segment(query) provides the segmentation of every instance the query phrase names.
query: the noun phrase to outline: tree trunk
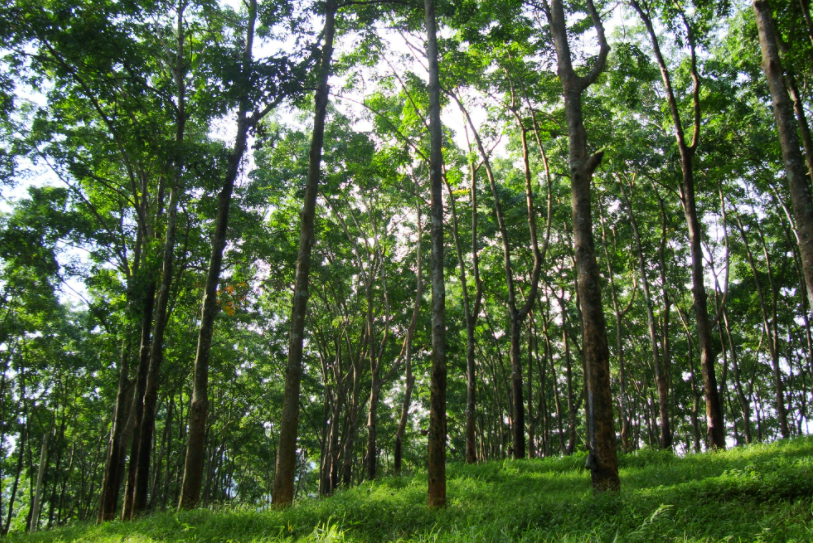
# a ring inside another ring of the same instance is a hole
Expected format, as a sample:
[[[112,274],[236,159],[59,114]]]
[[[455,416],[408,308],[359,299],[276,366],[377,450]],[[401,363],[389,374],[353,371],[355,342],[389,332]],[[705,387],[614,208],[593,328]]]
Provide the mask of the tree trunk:
[[[139,361],[136,372],[136,380],[127,424],[124,433],[132,435],[128,470],[121,516],[121,520],[131,520],[132,513],[140,435],[139,426],[142,419],[144,405],[143,400],[146,387],[147,376],[149,365],[150,343],[154,302],[155,300],[156,283],[152,280],[148,285],[143,301],[142,326],[139,353]]]
[[[442,129],[440,117],[440,88],[434,0],[424,0],[427,37],[427,56],[429,67],[430,168],[431,228],[431,254],[430,269],[432,300],[431,321],[432,357],[429,434],[428,439],[428,506],[433,509],[446,507],[446,380],[447,376],[446,359],[446,342],[443,227],[442,174],[443,167],[442,144]]]
[[[314,243],[314,229],[315,209],[321,172],[322,149],[329,91],[328,78],[330,74],[337,5],[335,0],[328,0],[326,7],[326,17],[324,31],[324,42],[319,69],[318,83],[315,95],[315,114],[303,208],[291,317],[291,327],[283,404],[283,413],[274,482],[273,502],[276,507],[288,507],[294,500],[294,481],[297,467],[296,448],[299,407],[300,383],[302,370],[303,338],[308,296],[309,276],[312,247]]]
[[[769,279],[771,284],[771,296],[773,310],[770,317],[764,293],[744,228],[741,219],[737,216],[737,223],[743,242],[748,262],[754,277],[763,321],[763,328],[768,340],[768,347],[774,379],[775,395],[775,405],[781,433],[783,438],[791,437],[787,419],[787,413],[785,405],[781,370],[779,364],[779,345],[776,324],[777,319],[775,298],[777,294],[773,287],[772,274],[770,267],[770,261],[767,257],[767,250],[764,246]]]
[[[793,105],[790,100],[785,82],[771,10],[768,0],[754,0],[752,4],[756,19],[762,55],[762,67],[770,89],[777,128],[795,218],[798,241],[802,258],[802,265],[809,299],[813,299],[813,199],[810,182],[805,173],[805,166],[801,151]]]
[[[228,157],[228,167],[221,190],[218,195],[218,206],[201,312],[201,320],[194,366],[193,388],[188,417],[188,442],[186,451],[181,493],[178,505],[178,509],[191,509],[198,505],[202,485],[206,443],[206,432],[208,417],[208,379],[211,344],[214,331],[214,321],[218,311],[217,291],[222,265],[223,253],[227,240],[230,205],[234,186],[246,148],[249,125],[248,112],[251,107],[248,88],[244,88],[238,108],[235,145]],[[243,86],[247,87],[252,54],[255,22],[257,13],[256,0],[250,0],[245,48],[243,52],[242,67]]]
[[[33,494],[33,498],[31,506],[30,518],[29,533],[35,533],[38,529],[40,512],[42,503],[44,482],[48,459],[48,448],[51,429],[49,428],[43,435],[39,463],[37,472],[36,485]]]
[[[121,482],[121,465],[119,461],[125,447],[124,432],[129,413],[131,385],[129,378],[129,348],[128,341],[125,337],[122,341],[119,371],[119,378],[109,444],[102,485],[99,513],[97,523],[113,520],[117,507],[117,503]]]
[[[653,364],[658,394],[660,433],[660,445],[662,449],[671,449],[672,441],[671,429],[669,422],[668,397],[668,389],[665,370],[662,366],[658,337],[654,315],[653,302],[651,296],[646,261],[638,228],[632,208],[630,199],[627,194],[621,179],[619,179],[619,185],[621,189],[621,193],[626,205],[635,243],[641,280],[642,289],[644,294],[647,313],[647,320],[653,357]]]
[[[558,74],[562,84],[569,141],[569,161],[572,195],[572,210],[576,269],[578,274],[578,293],[582,316],[584,362],[586,371],[587,407],[589,414],[588,425],[588,442],[591,449],[587,465],[591,469],[593,486],[597,492],[619,490],[618,470],[609,370],[609,351],[601,297],[600,276],[596,261],[592,227],[591,200],[591,184],[593,173],[600,163],[603,153],[589,155],[587,151],[587,136],[583,121],[582,94],[597,78],[604,68],[609,49],[602,24],[592,0],[587,0],[586,6],[598,36],[600,47],[598,57],[586,76],[578,76],[573,68],[564,9],[561,0],[551,0],[550,5],[544,3],[557,55]]]
[[[407,331],[405,342],[405,386],[404,399],[398,425],[395,436],[394,455],[394,475],[400,475],[402,466],[402,453],[403,441],[408,420],[415,380],[412,370],[412,341],[419,314],[422,291],[422,223],[421,202],[417,206],[417,228],[416,259],[416,290],[415,299],[411,321]]]
[[[712,326],[708,314],[707,298],[704,282],[704,272],[702,248],[702,233],[696,207],[693,168],[692,163],[699,139],[700,121],[700,86],[696,63],[696,57],[693,30],[682,12],[680,13],[687,31],[687,41],[690,50],[691,60],[693,115],[693,131],[691,143],[687,144],[684,133],[677,102],[671,83],[671,78],[662,54],[649,13],[644,11],[637,2],[633,0],[632,4],[643,20],[650,36],[656,58],[660,68],[678,146],[683,177],[681,188],[681,199],[688,228],[691,254],[692,289],[696,320],[696,328],[700,348],[701,370],[705,395],[709,440],[714,448],[725,449],[725,429],[715,373],[715,357],[712,342]]]

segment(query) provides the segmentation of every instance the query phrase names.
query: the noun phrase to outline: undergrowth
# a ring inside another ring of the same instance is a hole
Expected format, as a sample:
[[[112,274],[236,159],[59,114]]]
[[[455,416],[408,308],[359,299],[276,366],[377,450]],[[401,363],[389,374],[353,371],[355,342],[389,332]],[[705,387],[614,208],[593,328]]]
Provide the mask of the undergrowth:
[[[622,491],[612,495],[593,496],[583,457],[493,462],[480,465],[450,464],[447,471],[449,507],[441,511],[427,510],[425,475],[386,478],[338,493],[328,499],[307,499],[284,511],[239,507],[153,514],[133,523],[112,522],[101,526],[81,524],[30,535],[9,534],[9,541],[22,543],[86,541],[95,543],[204,542],[458,542],[634,542],[655,541],[710,542],[813,541],[813,438],[802,438],[740,448],[724,452],[675,457],[671,453],[648,450],[620,457]]]

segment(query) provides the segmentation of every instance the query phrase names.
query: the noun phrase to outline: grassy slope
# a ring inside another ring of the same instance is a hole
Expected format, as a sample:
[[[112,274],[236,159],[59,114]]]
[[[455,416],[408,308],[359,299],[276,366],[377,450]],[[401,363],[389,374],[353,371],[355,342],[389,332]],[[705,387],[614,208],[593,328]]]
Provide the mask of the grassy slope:
[[[651,451],[622,457],[621,495],[593,498],[582,458],[510,461],[470,466],[455,464],[448,469],[450,506],[443,512],[429,512],[425,506],[426,494],[424,476],[385,479],[336,494],[327,500],[307,500],[286,511],[255,512],[245,509],[156,514],[134,523],[109,523],[103,526],[79,525],[29,536],[11,535],[9,542],[188,542],[335,541],[440,541],[444,542],[543,541],[813,541],[813,437],[683,458]]]

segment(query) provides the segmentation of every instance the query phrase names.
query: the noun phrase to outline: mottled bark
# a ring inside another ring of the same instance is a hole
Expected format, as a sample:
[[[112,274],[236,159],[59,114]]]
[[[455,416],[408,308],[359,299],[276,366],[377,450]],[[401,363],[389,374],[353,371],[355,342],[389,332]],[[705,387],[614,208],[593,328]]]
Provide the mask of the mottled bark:
[[[557,67],[562,86],[569,141],[569,162],[572,200],[573,238],[583,336],[583,355],[586,372],[586,383],[588,418],[588,443],[591,450],[587,465],[591,470],[594,489],[598,492],[620,489],[610,383],[609,356],[605,319],[602,306],[600,276],[595,255],[591,203],[591,184],[593,173],[600,163],[604,153],[587,154],[587,134],[584,126],[582,108],[582,95],[604,69],[609,49],[602,24],[592,0],[587,0],[586,7],[598,36],[600,48],[596,61],[585,76],[578,76],[572,64],[564,7],[561,0],[553,0],[544,4],[557,55]]]

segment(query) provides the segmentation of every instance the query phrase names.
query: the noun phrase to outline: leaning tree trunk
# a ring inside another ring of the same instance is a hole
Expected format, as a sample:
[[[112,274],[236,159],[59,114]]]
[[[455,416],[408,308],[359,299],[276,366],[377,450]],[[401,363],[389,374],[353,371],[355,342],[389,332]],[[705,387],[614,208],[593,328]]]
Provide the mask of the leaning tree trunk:
[[[228,169],[218,199],[217,215],[212,241],[212,248],[202,304],[201,319],[194,367],[193,388],[189,412],[188,433],[189,437],[186,451],[181,492],[178,505],[179,509],[192,509],[199,503],[202,484],[206,442],[206,430],[208,414],[208,378],[211,343],[214,330],[214,322],[217,311],[217,287],[222,266],[223,252],[226,244],[231,197],[241,161],[246,149],[249,124],[247,114],[250,106],[247,87],[245,88],[237,113],[237,132],[234,148],[228,158]],[[256,15],[256,0],[250,0],[245,49],[243,53],[243,76],[246,87],[251,61]]]
[[[564,7],[561,0],[552,0],[545,5],[557,55],[558,74],[562,84],[569,141],[569,160],[572,194],[572,209],[575,258],[578,277],[578,294],[582,316],[584,362],[586,371],[589,455],[587,465],[591,470],[593,487],[597,491],[618,490],[620,486],[618,471],[609,366],[609,350],[601,296],[600,275],[596,260],[592,226],[591,201],[591,184],[593,173],[600,163],[603,153],[589,155],[587,149],[587,136],[583,121],[582,94],[597,78],[604,68],[609,49],[600,18],[592,0],[587,0],[586,6],[598,36],[600,47],[598,57],[586,76],[577,75],[572,64]]]
[[[328,78],[330,74],[337,5],[336,0],[328,0],[326,6],[326,17],[324,29],[324,42],[315,97],[315,113],[302,215],[292,308],[282,416],[273,490],[273,502],[276,507],[286,507],[293,503],[294,495],[294,480],[297,467],[296,448],[303,349],[303,338],[307,306],[311,254],[314,241],[314,228],[315,210],[321,171],[322,150],[329,92]]]
[[[756,19],[762,55],[762,68],[766,76],[772,97],[774,113],[795,218],[798,241],[802,258],[802,264],[809,300],[813,300],[813,199],[810,182],[805,173],[805,165],[800,146],[793,106],[789,97],[784,77],[771,10],[768,0],[754,0],[753,7]]]
[[[431,252],[430,269],[432,300],[431,319],[432,355],[429,434],[428,439],[428,507],[433,508],[446,507],[446,381],[447,377],[446,358],[446,340],[443,230],[442,171],[443,166],[442,145],[442,129],[440,117],[440,88],[434,0],[424,0],[427,37],[427,56],[429,67],[430,168],[431,228]]]

